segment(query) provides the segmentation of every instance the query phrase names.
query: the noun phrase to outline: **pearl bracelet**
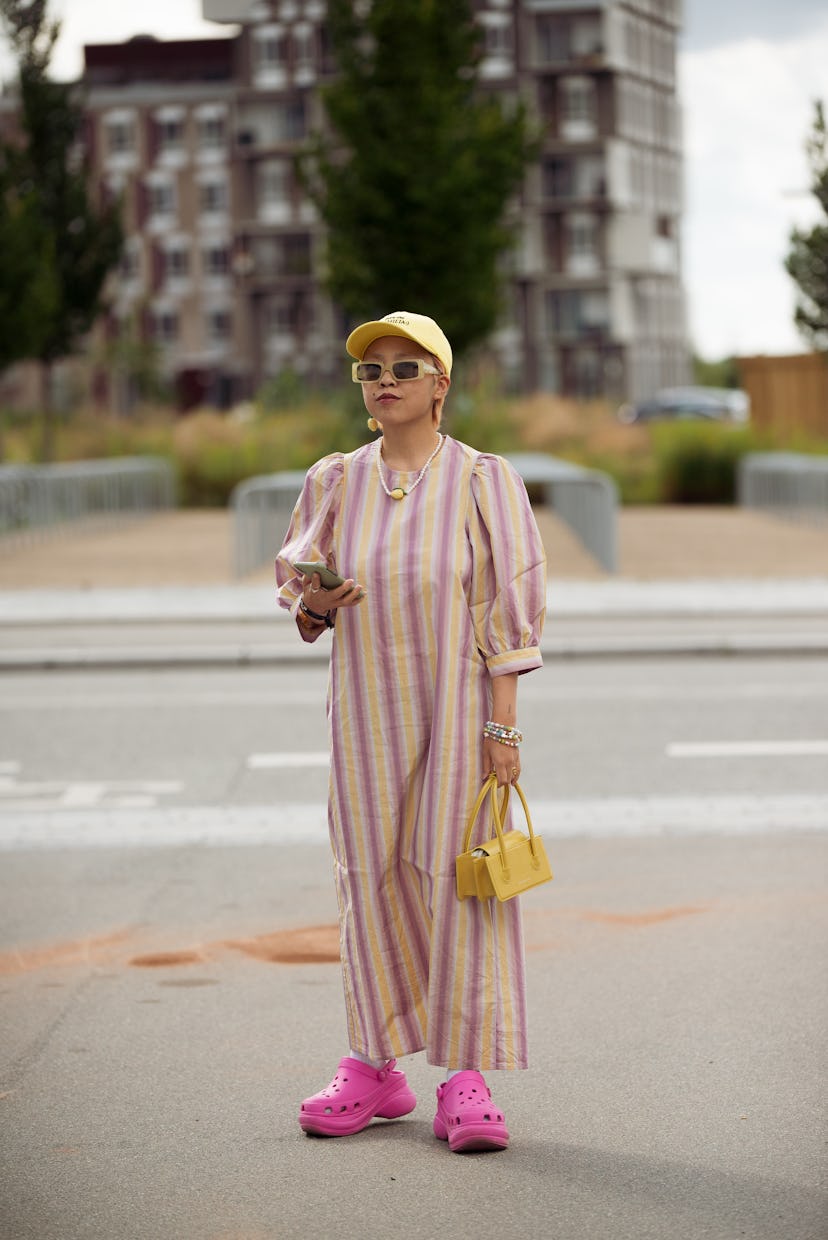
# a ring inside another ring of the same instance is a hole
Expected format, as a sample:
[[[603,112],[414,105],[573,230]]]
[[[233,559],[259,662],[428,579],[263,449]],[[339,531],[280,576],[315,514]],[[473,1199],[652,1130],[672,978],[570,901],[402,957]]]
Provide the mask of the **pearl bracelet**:
[[[525,738],[519,729],[488,720],[484,726],[483,735],[507,746],[517,748]]]

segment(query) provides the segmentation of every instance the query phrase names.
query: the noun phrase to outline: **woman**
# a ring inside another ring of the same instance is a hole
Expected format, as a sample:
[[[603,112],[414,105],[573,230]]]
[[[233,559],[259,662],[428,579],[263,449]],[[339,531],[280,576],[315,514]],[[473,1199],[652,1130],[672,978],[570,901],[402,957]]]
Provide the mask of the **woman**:
[[[398,312],[356,328],[345,342],[378,440],[348,454],[327,455],[310,469],[276,565],[281,605],[290,609],[306,642],[334,630],[327,706],[332,760],[329,817],[340,918],[340,940],[350,1049],[329,1086],[303,1103],[299,1122],[307,1132],[329,1135],[355,1134],[375,1117],[394,1118],[409,1113],[417,1103],[395,1059],[425,1048],[428,1062],[448,1069],[439,1090],[434,1132],[456,1150],[506,1147],[509,1138],[503,1115],[493,1105],[482,1071],[526,1067],[524,964],[519,902],[457,900],[455,862],[471,807],[486,775],[495,771],[499,786],[518,780],[517,681],[521,674],[541,666],[539,643],[545,608],[545,555],[523,484],[509,463],[440,434],[442,411],[451,380],[452,350],[438,324],[421,314]],[[331,590],[292,566],[305,562],[326,562],[347,580]]]

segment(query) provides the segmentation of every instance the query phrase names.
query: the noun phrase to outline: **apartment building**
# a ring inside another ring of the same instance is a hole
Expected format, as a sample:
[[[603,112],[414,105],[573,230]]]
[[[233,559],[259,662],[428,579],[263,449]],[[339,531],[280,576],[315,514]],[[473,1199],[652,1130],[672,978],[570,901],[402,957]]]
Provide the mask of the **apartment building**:
[[[286,368],[327,382],[342,377],[342,341],[347,324],[321,286],[324,227],[295,177],[293,156],[324,121],[318,85],[336,71],[326,35],[325,0],[203,0],[204,17],[234,26],[227,38],[161,43],[149,38],[85,49],[90,141],[97,176],[125,201],[128,242],[114,297],[110,334],[136,329],[155,340],[183,407],[206,401],[226,406]],[[480,87],[526,98],[543,128],[543,149],[515,204],[520,244],[504,261],[508,300],[491,344],[507,379],[516,389],[543,389],[581,396],[638,397],[687,378],[688,356],[680,274],[681,141],[674,69],[681,0],[480,0],[474,6],[486,40]]]

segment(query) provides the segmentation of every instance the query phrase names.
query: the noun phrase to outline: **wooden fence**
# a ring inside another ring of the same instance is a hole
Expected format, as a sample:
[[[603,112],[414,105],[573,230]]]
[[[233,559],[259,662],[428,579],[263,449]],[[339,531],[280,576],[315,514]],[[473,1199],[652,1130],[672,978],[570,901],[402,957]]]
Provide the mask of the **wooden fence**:
[[[752,422],[758,429],[771,429],[784,435],[804,431],[828,437],[828,354],[811,353],[798,355],[741,357],[737,359],[741,385],[750,397]]]

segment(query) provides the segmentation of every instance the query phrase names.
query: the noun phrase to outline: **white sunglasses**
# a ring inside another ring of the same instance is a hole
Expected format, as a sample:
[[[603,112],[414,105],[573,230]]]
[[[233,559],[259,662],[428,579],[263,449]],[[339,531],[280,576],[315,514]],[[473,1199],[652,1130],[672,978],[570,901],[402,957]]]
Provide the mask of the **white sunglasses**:
[[[390,371],[396,381],[406,381],[420,379],[426,374],[440,375],[442,372],[429,363],[419,359],[397,360],[387,366],[373,362],[353,362],[352,367],[352,381],[358,383],[378,382],[386,370]]]

